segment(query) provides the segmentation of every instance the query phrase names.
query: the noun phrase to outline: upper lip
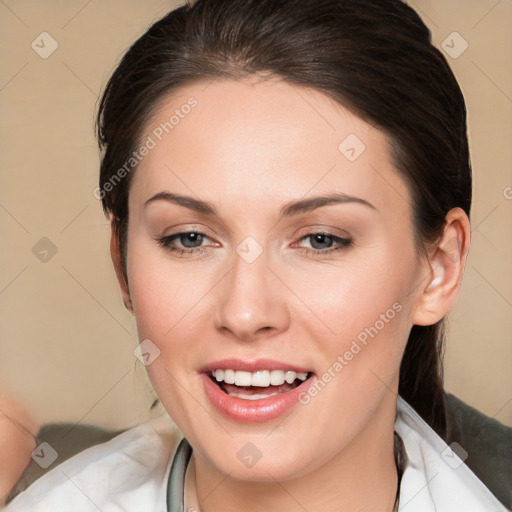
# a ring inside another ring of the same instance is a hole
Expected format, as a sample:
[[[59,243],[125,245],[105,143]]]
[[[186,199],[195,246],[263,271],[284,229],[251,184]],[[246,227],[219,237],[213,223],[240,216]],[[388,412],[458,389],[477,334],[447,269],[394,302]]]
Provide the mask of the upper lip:
[[[269,359],[263,359],[245,360],[232,358],[230,359],[222,359],[205,365],[199,369],[199,372],[203,372],[214,371],[218,369],[231,369],[237,371],[243,371],[254,372],[264,370],[273,370],[294,371],[298,373],[308,373],[312,370],[293,364],[285,362]]]

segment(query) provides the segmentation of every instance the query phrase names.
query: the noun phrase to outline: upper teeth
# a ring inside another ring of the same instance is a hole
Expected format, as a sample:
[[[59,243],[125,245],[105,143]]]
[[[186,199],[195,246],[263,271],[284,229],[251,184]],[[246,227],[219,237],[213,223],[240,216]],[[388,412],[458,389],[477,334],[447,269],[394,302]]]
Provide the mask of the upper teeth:
[[[238,386],[248,386],[267,387],[270,385],[282,385],[285,381],[291,385],[297,377],[304,382],[307,378],[308,373],[298,373],[294,371],[272,370],[265,370],[253,372],[243,371],[236,371],[229,369],[217,369],[211,373],[219,383],[222,381],[228,384],[234,384]]]

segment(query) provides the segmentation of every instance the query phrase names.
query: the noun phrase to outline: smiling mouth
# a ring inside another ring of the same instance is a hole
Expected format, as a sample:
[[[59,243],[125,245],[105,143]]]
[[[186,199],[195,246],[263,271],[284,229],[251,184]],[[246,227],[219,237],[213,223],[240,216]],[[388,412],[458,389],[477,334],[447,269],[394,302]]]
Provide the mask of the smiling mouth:
[[[208,373],[209,378],[225,393],[233,397],[250,400],[256,400],[268,398],[272,396],[284,393],[296,388],[313,376],[313,372],[301,372],[274,370],[265,370],[253,372],[226,370],[219,369]]]

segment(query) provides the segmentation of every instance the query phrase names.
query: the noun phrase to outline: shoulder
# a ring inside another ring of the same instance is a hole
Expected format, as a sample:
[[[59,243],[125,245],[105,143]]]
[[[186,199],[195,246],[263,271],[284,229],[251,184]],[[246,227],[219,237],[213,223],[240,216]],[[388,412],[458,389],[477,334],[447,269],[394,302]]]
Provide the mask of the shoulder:
[[[180,438],[178,434],[163,426],[161,422],[151,421],[127,430],[105,443],[94,446],[78,454],[59,465],[33,483],[28,489],[18,495],[7,507],[7,512],[29,511],[34,512],[62,512],[71,510],[111,512],[132,509],[142,512],[146,510],[165,511],[165,487],[170,464]]]
[[[448,446],[403,399],[399,397],[397,407],[396,431],[403,440],[407,457],[406,465],[402,478],[400,493],[400,511],[413,503],[412,509],[418,511],[454,512],[471,510],[473,512],[507,512],[503,506],[462,460],[465,456],[460,446],[453,444]]]

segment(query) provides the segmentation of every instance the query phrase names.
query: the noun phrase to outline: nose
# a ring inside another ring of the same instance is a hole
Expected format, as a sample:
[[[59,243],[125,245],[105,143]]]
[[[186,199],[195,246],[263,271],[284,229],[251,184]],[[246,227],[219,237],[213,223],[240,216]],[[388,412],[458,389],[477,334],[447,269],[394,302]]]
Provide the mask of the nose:
[[[217,329],[230,336],[234,339],[249,341],[272,335],[287,329],[290,318],[286,296],[286,289],[276,276],[275,272],[268,266],[267,252],[263,252],[256,260],[249,262],[238,254],[233,255],[233,265],[230,271],[217,287],[216,310],[215,316]]]

